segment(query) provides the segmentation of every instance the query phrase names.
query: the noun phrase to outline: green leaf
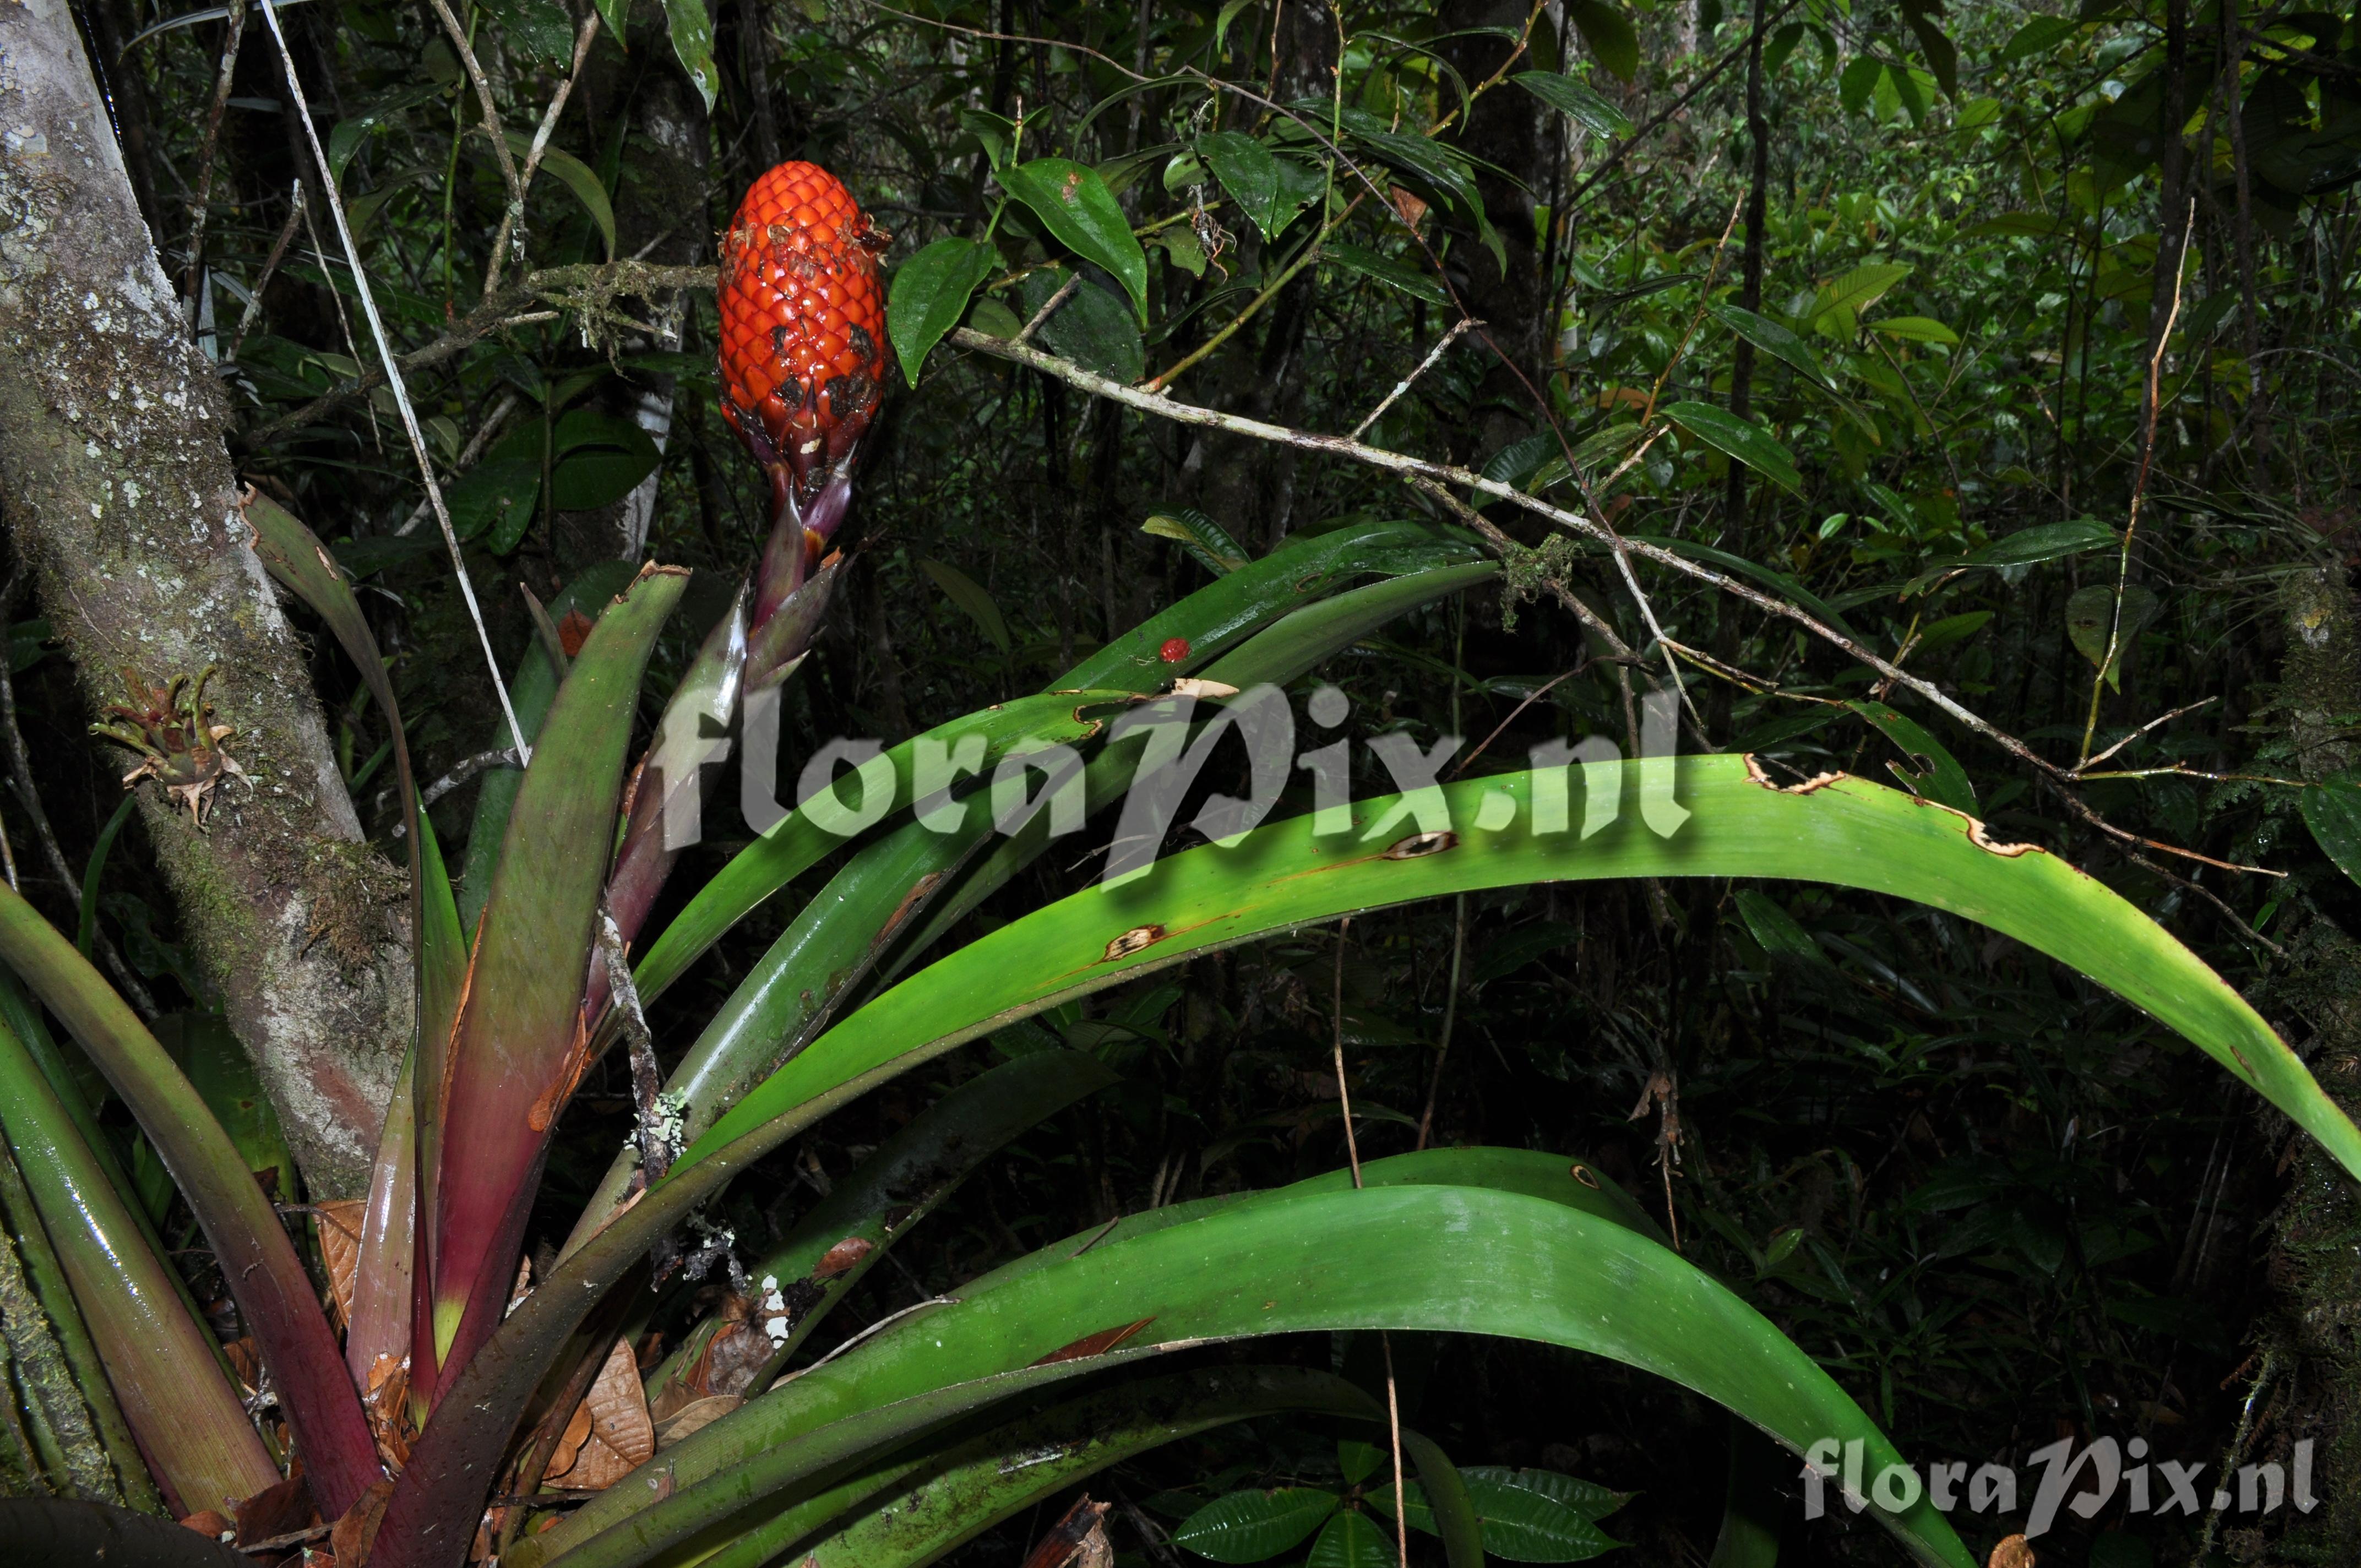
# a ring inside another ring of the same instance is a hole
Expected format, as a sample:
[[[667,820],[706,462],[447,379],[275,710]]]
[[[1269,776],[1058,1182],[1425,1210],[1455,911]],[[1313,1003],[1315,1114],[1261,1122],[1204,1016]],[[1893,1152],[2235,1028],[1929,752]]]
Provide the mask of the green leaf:
[[[1146,254],[1102,177],[1092,169],[1066,159],[1045,158],[999,169],[996,175],[1005,189],[1038,216],[1052,235],[1078,256],[1104,269],[1125,287],[1139,321],[1146,323]]]
[[[1180,542],[1189,554],[1218,576],[1248,565],[1250,558],[1240,544],[1208,516],[1194,508],[1177,508],[1153,514],[1142,524],[1142,532]]]
[[[1684,400],[1664,406],[1660,412],[1685,431],[1747,466],[1764,477],[1798,495],[1803,482],[1786,448],[1760,426],[1714,405]]]
[[[1996,64],[2008,64],[2053,49],[2080,33],[2083,25],[2080,18],[2072,16],[2044,16],[2035,17],[2017,27],[1995,56]]]
[[[1909,275],[1913,268],[1902,263],[1869,263],[1853,269],[1822,290],[1813,303],[1809,319],[1816,322],[1841,309],[1857,313],[1868,307]]]
[[[552,0],[489,0],[486,8],[511,42],[520,47],[520,52],[555,67],[564,68],[570,63],[573,50],[573,24],[564,6]]]
[[[1482,1521],[1483,1544],[1488,1554],[1514,1562],[1558,1563],[1588,1560],[1621,1544],[1598,1528],[1593,1516],[1569,1502],[1571,1496],[1597,1494],[1609,1501],[1592,1500],[1601,1514],[1620,1506],[1620,1496],[1549,1473],[1477,1466],[1461,1470],[1470,1500]]]
[[[2038,525],[2014,532],[1986,545],[1967,559],[1978,565],[2010,566],[2037,564],[2062,558],[2096,549],[2114,547],[2121,543],[2118,533],[2093,519],[2086,517],[2068,521]]]
[[[1947,97],[1957,98],[1957,48],[1934,19],[1942,10],[1942,0],[1902,0],[1901,9],[1905,23],[1916,38],[1931,75]]]
[[[1442,1535],[1449,1568],[1486,1568],[1481,1521],[1463,1477],[1438,1445],[1412,1430],[1401,1429],[1400,1435],[1404,1452],[1417,1469],[1421,1481],[1405,1485],[1417,1486],[1428,1501],[1429,1528]]]
[[[2323,781],[2319,786],[2304,790],[2301,796],[2301,812],[2318,847],[2351,879],[2361,883],[2361,783],[2349,773]]]
[[[12,889],[0,885],[0,954],[79,1042],[136,1117],[195,1215],[269,1370],[324,1508],[348,1508],[379,1473],[374,1447],[334,1337],[313,1298],[312,1283],[271,1206],[234,1144],[203,1106],[194,1087],[131,1010],[80,954]]]
[[[1529,70],[1510,79],[1547,104],[1564,114],[1588,131],[1603,137],[1624,137],[1631,134],[1633,126],[1625,114],[1577,78],[1554,72]]]
[[[37,1288],[52,1262],[70,1290],[46,1306],[103,1432],[122,1421],[139,1446],[118,1442],[121,1482],[132,1495],[150,1494],[139,1450],[180,1497],[244,1497],[277,1482],[278,1471],[218,1364],[218,1354],[143,1226],[16,1031],[0,1022],[0,1129],[8,1144],[0,1164],[12,1159],[34,1213],[11,1212]]]
[[[1450,296],[1439,283],[1400,262],[1356,246],[1332,241],[1322,247],[1322,259],[1364,276],[1435,306],[1449,307]]]
[[[628,49],[628,27],[631,7],[631,0],[593,0],[602,20],[609,37],[614,40],[619,49]]]
[[[1339,1466],[1346,1486],[1358,1486],[1374,1475],[1387,1460],[1378,1448],[1367,1442],[1353,1440],[1344,1440],[1339,1442],[1337,1451]]]
[[[1268,239],[1276,236],[1301,208],[1281,200],[1279,159],[1263,142],[1240,131],[1224,131],[1199,137],[1194,149],[1223,187]]]
[[[1822,389],[1834,393],[1839,392],[1836,383],[1812,349],[1786,327],[1758,313],[1724,301],[1708,302],[1706,311],[1739,336],[1803,373]]]
[[[667,30],[678,61],[701,93],[708,115],[717,102],[719,78],[714,60],[711,20],[703,0],[664,0],[667,19]],[[617,30],[618,39],[625,35]]]
[[[533,517],[539,496],[541,464],[539,458],[511,455],[487,457],[445,489],[445,502],[456,535],[464,542],[490,532],[512,551]]]
[[[177,1036],[176,1052],[202,1102],[214,1116],[256,1177],[274,1178],[265,1185],[281,1201],[296,1201],[301,1189],[297,1169],[259,1075],[243,1045],[218,1015],[188,1012],[159,1021],[168,1044]]]
[[[950,1195],[983,1160],[1025,1131],[1118,1080],[1115,1074],[1092,1056],[1054,1047],[997,1066],[956,1089],[910,1121],[806,1212],[790,1232],[747,1270],[753,1280],[804,1281],[820,1296],[799,1306],[766,1366],[758,1371],[749,1387],[767,1387],[802,1343],[891,1246]],[[704,1321],[646,1381],[651,1398],[697,1362],[724,1321],[714,1316]],[[849,1267],[825,1277],[818,1272],[827,1255],[849,1239],[870,1243],[870,1250]],[[666,1088],[693,1095],[700,1086],[677,1073]]]
[[[417,85],[383,98],[357,115],[337,123],[329,135],[327,151],[331,178],[339,187],[351,161],[372,134],[399,114],[444,94],[448,89],[444,82],[433,82]]]
[[[1845,705],[1874,726],[1905,754],[1912,766],[1892,762],[1888,766],[1910,792],[1973,817],[1978,808],[1971,783],[1959,762],[1919,724],[1883,704],[1863,699],[1850,701]]]
[[[935,241],[905,262],[894,275],[888,299],[888,332],[908,384],[916,386],[928,352],[960,322],[974,291],[998,263],[997,250],[983,241],[955,236]]]
[[[942,591],[982,630],[988,640],[1004,654],[1011,651],[1013,644],[1002,614],[989,593],[964,573],[945,563],[930,558],[920,558],[919,565]]]
[[[595,224],[604,242],[607,260],[614,260],[616,242],[616,221],[609,194],[599,176],[578,158],[553,145],[544,145],[540,168],[555,176],[576,197]],[[530,152],[533,137],[514,130],[505,132],[512,155],[522,163]],[[681,0],[681,4],[701,6],[701,0]]]
[[[2123,586],[2120,618],[2117,613],[2115,587],[2095,583],[2074,593],[2066,603],[2066,622],[2070,641],[2096,667],[2103,666],[2103,674],[2111,688],[2119,689],[2122,668],[2136,646],[2139,634],[2158,611],[2159,602],[2154,592],[2136,583]]]
[[[1137,382],[1145,373],[1145,351],[1138,325],[1115,295],[1085,274],[1063,303],[1044,322],[1038,334],[1045,347],[1094,372],[1126,383]],[[1017,291],[1028,319],[1038,312],[1074,275],[1060,268],[1039,269],[1027,276]]]
[[[1874,92],[1886,75],[1887,67],[1872,56],[1864,54],[1857,56],[1848,63],[1839,77],[1839,96],[1842,108],[1849,115],[1858,115],[1867,107]]]
[[[567,511],[594,510],[620,501],[661,464],[662,455],[650,434],[635,422],[590,409],[577,409],[564,415],[555,424],[553,438],[555,460],[551,476],[551,502],[556,510]]]
[[[1568,0],[1565,12],[1598,63],[1618,78],[1630,82],[1639,70],[1640,55],[1637,33],[1631,20],[1609,0]]]
[[[1265,1491],[1245,1491],[1229,1494],[1200,1508],[1173,1531],[1173,1541],[1201,1557],[1225,1563],[1250,1563],[1284,1552],[1307,1538],[1338,1509],[1336,1495],[1318,1488],[1291,1487]]]
[[[1306,1562],[1306,1568],[1389,1568],[1396,1561],[1396,1544],[1381,1532],[1367,1515],[1353,1510],[1331,1516],[1314,1542]]]
[[[603,885],[643,669],[654,640],[686,586],[686,571],[650,565],[598,620],[556,692],[509,820],[500,859],[471,955],[467,998],[451,1035],[437,1208],[434,1337],[439,1363],[464,1362],[500,1321],[515,1271],[508,1218],[520,1192],[537,1172],[544,1145],[566,1092],[598,901]]]
[[[1916,316],[1883,318],[1868,324],[1870,330],[1899,340],[1950,346],[1960,342],[1957,334],[1942,323],[1930,318]]]

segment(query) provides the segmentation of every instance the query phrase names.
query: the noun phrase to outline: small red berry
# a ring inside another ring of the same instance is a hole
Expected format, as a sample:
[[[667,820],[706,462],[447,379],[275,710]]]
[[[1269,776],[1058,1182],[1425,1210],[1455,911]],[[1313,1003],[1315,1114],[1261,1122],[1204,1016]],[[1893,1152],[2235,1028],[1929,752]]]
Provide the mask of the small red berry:
[[[1191,645],[1186,638],[1175,637],[1164,641],[1159,651],[1162,661],[1168,663],[1179,663],[1190,656]]]

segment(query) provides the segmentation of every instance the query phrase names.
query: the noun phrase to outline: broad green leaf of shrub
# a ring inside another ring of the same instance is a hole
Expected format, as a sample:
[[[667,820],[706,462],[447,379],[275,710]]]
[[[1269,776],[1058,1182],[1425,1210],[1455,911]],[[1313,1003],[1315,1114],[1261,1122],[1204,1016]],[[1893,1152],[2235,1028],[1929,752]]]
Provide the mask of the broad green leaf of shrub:
[[[924,557],[918,564],[925,572],[961,609],[972,619],[997,650],[1005,654],[1013,646],[1003,615],[989,592],[964,573],[948,564]]]
[[[1337,1510],[1339,1500],[1334,1494],[1317,1488],[1290,1487],[1268,1491],[1245,1491],[1229,1494],[1198,1510],[1174,1530],[1173,1541],[1197,1555],[1225,1563],[1251,1563],[1272,1556],[1296,1546]]]
[[[1569,0],[1565,12],[1599,64],[1619,78],[1629,82],[1638,71],[1640,60],[1639,41],[1632,22],[1620,8],[1602,0]]]
[[[1633,127],[1627,115],[1586,83],[1570,76],[1550,71],[1532,71],[1520,73],[1510,80],[1592,133],[1605,137],[1630,136]]]
[[[1800,494],[1802,479],[1787,449],[1761,426],[1713,405],[1690,400],[1670,404],[1660,411],[1684,431],[1744,464],[1766,478],[1790,491]]]
[[[995,174],[1005,189],[1036,214],[1055,237],[1080,257],[1104,268],[1124,286],[1142,323],[1146,321],[1147,269],[1145,252],[1103,177],[1086,166],[1060,158],[1044,158],[1002,168]]]
[[[1406,265],[1367,249],[1347,244],[1333,243],[1323,247],[1321,258],[1437,306],[1448,306],[1449,294],[1436,282]]]
[[[512,548],[533,513],[539,493],[541,466],[538,456],[498,455],[480,462],[445,490],[445,501],[456,537],[466,542],[491,530],[494,539],[507,542],[500,554]]]
[[[1870,324],[1870,330],[1903,341],[1931,344],[1947,346],[1956,345],[1960,341],[1957,334],[1941,323],[1927,317],[1906,316],[1883,319]]]
[[[2067,600],[2067,630],[2075,647],[2096,667],[2100,667],[2110,687],[2119,690],[2122,667],[2139,633],[2158,611],[2158,596],[2139,584],[2124,585],[2119,623],[2115,604],[2115,587],[2095,583],[2078,591]],[[2108,658],[2111,640],[2114,645],[2113,659]]]
[[[1892,772],[1912,794],[1971,815],[1977,813],[1977,802],[1970,778],[1956,758],[1919,724],[1882,703],[1862,699],[1847,702],[1846,706],[1873,725],[1909,758],[1914,765],[1889,762]]]
[[[668,34],[680,64],[700,92],[708,114],[716,104],[719,79],[713,57],[713,37],[710,16],[702,0],[664,0]]]
[[[611,261],[615,256],[616,223],[609,193],[598,174],[576,156],[554,146],[544,146],[540,167],[564,183],[591,217],[604,242],[607,259]],[[533,137],[512,129],[505,133],[511,153],[521,165],[530,152]]]
[[[1087,275],[1038,330],[1038,338],[1048,349],[1096,373],[1125,383],[1136,382],[1145,374],[1145,349],[1138,326],[1119,299]],[[1018,291],[1024,313],[1029,321],[1074,275],[1060,267],[1035,271],[1026,278]]]
[[[1391,1568],[1397,1562],[1397,1546],[1365,1514],[1356,1511],[1335,1513],[1323,1528],[1306,1560],[1305,1568]]]
[[[907,382],[915,386],[928,352],[960,322],[976,288],[989,276],[998,258],[994,247],[978,240],[955,236],[935,241],[905,262],[895,273],[888,295],[888,333]]]
[[[2325,781],[2320,787],[2303,791],[2301,808],[2306,824],[2322,850],[2352,880],[2361,883],[2361,781],[2350,773]]]

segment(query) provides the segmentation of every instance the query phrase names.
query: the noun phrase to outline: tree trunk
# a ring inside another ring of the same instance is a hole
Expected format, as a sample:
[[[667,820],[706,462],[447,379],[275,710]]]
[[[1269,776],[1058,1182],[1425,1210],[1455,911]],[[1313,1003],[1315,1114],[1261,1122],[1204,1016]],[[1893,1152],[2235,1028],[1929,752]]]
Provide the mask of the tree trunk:
[[[222,438],[229,413],[208,366],[187,341],[64,0],[31,0],[0,10],[0,493],[18,554],[32,566],[47,612],[71,652],[93,716],[120,697],[126,666],[155,685],[215,668],[207,695],[251,784],[225,781],[203,830],[149,783],[140,786],[147,826],[181,903],[183,928],[232,1025],[258,1062],[313,1192],[334,1197],[360,1191],[410,1023],[411,986],[401,877],[368,848],[339,774],[306,670],[304,645],[282,616],[236,507],[237,488]]]

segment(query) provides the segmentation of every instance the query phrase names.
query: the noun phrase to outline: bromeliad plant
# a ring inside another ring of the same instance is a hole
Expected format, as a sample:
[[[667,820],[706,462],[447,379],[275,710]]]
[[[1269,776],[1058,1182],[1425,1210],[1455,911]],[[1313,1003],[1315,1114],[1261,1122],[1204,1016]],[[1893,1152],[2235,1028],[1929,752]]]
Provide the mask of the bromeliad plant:
[[[705,642],[638,768],[627,765],[651,648],[682,598],[686,575],[657,565],[549,607],[590,627],[535,649],[515,691],[533,755],[513,792],[491,794],[468,850],[484,899],[465,919],[413,788],[391,688],[351,589],[300,521],[258,496],[246,511],[270,569],[324,618],[386,710],[405,799],[418,977],[416,1029],[349,1259],[336,1266],[342,1342],[282,1222],[170,1057],[67,938],[0,889],[0,956],[108,1079],[171,1172],[222,1267],[285,1421],[285,1451],[258,1432],[90,1118],[38,1009],[0,992],[0,1115],[71,1292],[52,1293],[105,1366],[126,1495],[153,1485],[178,1513],[236,1509],[298,1461],[345,1567],[445,1568],[494,1549],[511,1568],[620,1568],[653,1560],[883,1568],[927,1563],[1009,1514],[1157,1443],[1262,1414],[1308,1411],[1386,1431],[1385,1409],[1348,1380],[1290,1366],[1155,1366],[1207,1342],[1370,1328],[1490,1333],[1587,1350],[1686,1385],[1797,1453],[1824,1437],[1863,1443],[1871,1473],[1901,1456],[1848,1394],[1759,1313],[1671,1249],[1628,1196],[1566,1157],[1488,1148],[1428,1150],[1268,1191],[1166,1206],[1019,1258],[805,1365],[799,1353],[831,1307],[993,1149],[1111,1080],[1089,1055],[1044,1051],[976,1077],[913,1123],[745,1269],[749,1284],[643,1377],[631,1352],[701,1209],[749,1168],[854,1098],[995,1028],[1212,951],[1370,909],[1524,883],[1667,876],[1800,878],[1906,897],[1977,920],[2075,968],[2185,1035],[2361,1173],[2361,1136],[2261,1018],[2204,963],[2109,890],[2042,850],[1996,842],[1960,811],[1848,776],[1783,789],[1741,755],[1683,758],[1673,771],[1686,825],[1667,838],[1620,806],[1640,772],[1614,762],[1543,766],[1440,786],[1439,800],[1358,802],[1345,831],[1306,815],[1159,861],[1144,875],[1071,894],[955,948],[961,918],[1043,851],[1052,828],[942,791],[922,757],[983,773],[1054,743],[1075,749],[1085,811],[1110,807],[1226,694],[1293,681],[1400,614],[1498,578],[1466,540],[1421,524],[1366,522],[1287,542],[1114,641],[1042,692],[945,723],[865,768],[859,818],[824,792],[735,856],[631,962],[626,958],[674,857],[663,823],[696,792],[704,729],[793,669],[826,602],[825,537],[843,513],[877,353],[871,325],[829,346],[784,316],[746,342],[794,359],[794,372],[731,370],[750,444],[779,472],[780,525],[754,584]],[[520,1297],[519,1258],[550,1136],[588,1065],[618,1042],[633,1053],[642,1118],[553,1267]],[[806,200],[757,213],[729,253],[776,311],[792,278],[845,319],[875,298],[874,260],[851,207]],[[660,1085],[642,1012],[739,921],[840,851],[842,859]],[[1483,1561],[1486,1492],[1415,1431],[1400,1431],[1423,1513],[1457,1568]],[[1868,1505],[1918,1562],[1971,1562],[1939,1512]],[[556,1521],[525,1502],[561,1475],[597,1495]]]

